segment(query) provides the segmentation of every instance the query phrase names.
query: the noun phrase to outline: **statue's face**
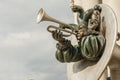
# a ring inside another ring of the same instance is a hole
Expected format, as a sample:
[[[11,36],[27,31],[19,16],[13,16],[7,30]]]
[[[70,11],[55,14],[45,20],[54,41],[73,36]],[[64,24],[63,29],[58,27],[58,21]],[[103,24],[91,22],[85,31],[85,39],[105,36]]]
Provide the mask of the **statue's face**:
[[[90,29],[95,30],[98,26],[98,21],[95,19],[89,19],[88,25],[88,29]]]

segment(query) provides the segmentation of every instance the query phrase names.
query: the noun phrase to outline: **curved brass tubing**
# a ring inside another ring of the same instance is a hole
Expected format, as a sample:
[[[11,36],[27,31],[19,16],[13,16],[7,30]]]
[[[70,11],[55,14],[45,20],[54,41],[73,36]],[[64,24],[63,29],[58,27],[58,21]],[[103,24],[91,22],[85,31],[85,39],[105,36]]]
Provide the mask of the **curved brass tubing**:
[[[69,35],[65,34],[67,35],[63,34],[64,37],[68,37],[72,35],[72,34],[75,35],[77,34],[73,32],[73,29],[66,27],[63,28],[65,29],[51,25],[47,27],[47,31],[52,33],[53,31],[54,30],[49,30],[53,28],[54,29],[68,33],[71,33]],[[69,29],[69,30],[66,30],[66,28]],[[72,31],[69,31],[70,29]]]

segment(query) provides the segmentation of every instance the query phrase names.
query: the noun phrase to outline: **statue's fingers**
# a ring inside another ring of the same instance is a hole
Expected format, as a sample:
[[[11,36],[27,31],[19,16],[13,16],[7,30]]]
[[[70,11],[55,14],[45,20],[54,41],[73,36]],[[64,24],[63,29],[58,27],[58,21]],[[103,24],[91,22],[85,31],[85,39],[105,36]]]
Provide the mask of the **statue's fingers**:
[[[57,29],[56,32],[55,36],[56,40],[58,40],[59,32]]]
[[[61,31],[58,31],[57,38],[59,41],[60,32]]]
[[[53,32],[52,36],[55,40],[56,39],[55,35],[57,34],[54,32]]]
[[[56,29],[53,33],[53,37],[56,41],[57,37],[56,38],[57,35],[57,31]]]
[[[52,37],[54,38],[55,31],[52,31]]]
[[[60,32],[59,37],[60,38],[62,38],[62,32]]]
[[[59,30],[57,37],[58,40],[60,40],[60,38],[61,32]]]
[[[58,38],[58,34],[59,34],[58,30],[55,31],[55,35],[56,41]]]

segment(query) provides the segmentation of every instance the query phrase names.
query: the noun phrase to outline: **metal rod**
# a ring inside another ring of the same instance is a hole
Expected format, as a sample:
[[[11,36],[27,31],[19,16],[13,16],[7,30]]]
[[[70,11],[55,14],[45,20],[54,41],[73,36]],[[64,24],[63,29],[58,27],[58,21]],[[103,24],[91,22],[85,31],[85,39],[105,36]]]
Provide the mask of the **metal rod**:
[[[107,66],[107,71],[108,77],[107,75],[107,80],[112,80],[111,77],[111,73],[110,68],[111,67]]]

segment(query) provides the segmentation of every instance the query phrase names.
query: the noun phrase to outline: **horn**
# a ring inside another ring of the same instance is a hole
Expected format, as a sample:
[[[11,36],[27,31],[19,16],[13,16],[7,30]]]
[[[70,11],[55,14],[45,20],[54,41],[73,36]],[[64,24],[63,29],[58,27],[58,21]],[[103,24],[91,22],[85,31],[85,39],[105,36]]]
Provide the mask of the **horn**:
[[[73,30],[73,27],[70,25],[60,21],[53,18],[48,15],[47,14],[44,10],[45,9],[41,8],[38,13],[37,18],[37,23],[39,23],[43,21],[48,21],[53,22],[66,26],[65,28],[69,28]]]
[[[64,32],[69,33],[69,35],[67,34],[62,34],[62,36],[67,37],[71,36],[72,34],[75,35],[77,34],[71,31],[60,28],[52,25],[51,25],[47,27],[47,31],[53,33],[53,30],[51,30],[52,28],[57,30],[57,29]]]

